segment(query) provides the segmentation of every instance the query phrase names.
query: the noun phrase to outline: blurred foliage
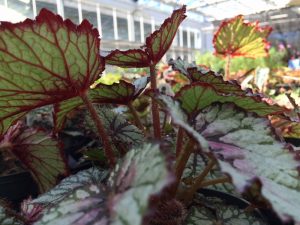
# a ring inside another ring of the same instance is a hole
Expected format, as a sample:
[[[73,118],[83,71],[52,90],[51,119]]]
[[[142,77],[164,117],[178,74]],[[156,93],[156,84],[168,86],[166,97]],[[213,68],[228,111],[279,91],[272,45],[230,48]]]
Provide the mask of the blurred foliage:
[[[287,65],[287,64],[284,60],[284,59],[286,55],[286,51],[279,51],[275,49],[277,48],[272,47],[269,52],[269,56],[267,57],[263,57],[255,59],[242,57],[237,57],[232,59],[231,67],[231,71],[233,72],[237,72],[242,70],[245,71],[255,68],[260,67],[267,67],[271,69],[277,69]],[[207,52],[203,54],[197,53],[196,58],[196,63],[202,65],[206,66],[215,71],[217,71],[223,73],[222,71],[225,65],[225,60],[220,57],[216,56],[212,53],[211,52]]]

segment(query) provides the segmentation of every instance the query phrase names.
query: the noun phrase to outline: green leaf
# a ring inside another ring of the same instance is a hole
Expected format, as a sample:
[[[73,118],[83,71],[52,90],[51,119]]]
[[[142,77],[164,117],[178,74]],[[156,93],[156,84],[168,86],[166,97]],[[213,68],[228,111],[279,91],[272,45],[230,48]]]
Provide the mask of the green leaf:
[[[215,225],[217,220],[220,224],[237,225],[266,225],[266,223],[260,218],[258,216],[256,212],[251,211],[249,212],[243,209],[239,208],[239,206],[233,204],[223,199],[216,197],[203,197],[196,194],[197,201],[204,202],[201,206],[192,206],[189,212],[186,220],[185,225]],[[254,212],[256,213],[255,217]]]
[[[255,113],[247,112],[233,104],[214,104],[202,110],[196,119],[197,123],[196,128],[207,140],[221,167],[222,171],[230,175],[233,183],[239,192],[244,194],[252,201],[256,204],[266,204],[270,203],[272,207],[285,222],[289,217],[294,218],[296,222],[300,222],[300,218],[298,210],[300,207],[300,182],[298,170],[300,163],[297,157],[297,153],[292,150],[286,149],[284,143],[280,142],[274,133],[267,118],[259,118]]]
[[[146,39],[146,51],[148,54],[152,64],[157,64],[170,47],[175,36],[179,26],[181,23],[186,17],[185,12],[186,14],[186,5],[181,8],[173,11],[171,17],[167,18],[158,30],[157,30],[148,37]]]
[[[137,98],[146,87],[149,80],[147,76],[134,80],[133,84],[126,82],[122,80],[118,83],[115,83],[111,85],[100,84],[95,88],[90,90],[88,94],[90,100],[94,103],[99,103],[97,104],[104,103],[123,104],[125,105]],[[61,102],[55,105],[54,121],[55,125],[55,130],[57,131],[62,129],[64,125],[67,115],[77,108],[84,105],[83,100],[79,97],[74,97],[76,98],[69,99]]]
[[[91,84],[96,80],[104,69],[104,62],[99,53],[100,41],[98,31],[85,19],[78,27],[69,20],[64,21],[61,17],[43,8],[35,20],[28,19],[23,22],[15,24],[7,22],[1,22],[0,29],[0,119],[0,135],[5,133],[9,126],[14,123],[30,110],[46,105],[57,103],[64,100],[72,98],[86,92]]]
[[[47,207],[55,205],[64,198],[70,193],[74,190],[80,187],[85,186],[89,184],[93,184],[97,185],[101,182],[107,177],[108,173],[107,171],[102,171],[96,168],[92,168],[85,170],[81,171],[74,175],[72,175],[64,179],[57,185],[49,191],[39,196],[31,202],[35,204],[41,204],[47,206]]]
[[[220,93],[217,93],[216,89],[213,86],[206,83],[197,82],[190,85],[185,86],[176,94],[175,99],[179,101],[183,110],[189,115],[189,119],[191,119],[198,115],[199,111],[204,108],[215,102],[219,102],[223,103],[227,102],[231,102],[244,109],[250,112],[254,112],[261,116],[266,116],[272,114],[277,114],[282,113],[285,109],[276,105],[269,105],[258,97],[252,96],[244,96],[224,95]]]
[[[214,47],[215,49],[215,53],[221,55],[225,57],[229,55],[229,56],[233,57],[240,56],[254,58],[260,57],[264,57],[268,56],[268,45],[267,38],[271,32],[272,28],[268,26],[264,27],[259,26],[258,22],[250,23],[244,22],[244,16],[240,15],[228,20],[223,21],[218,30],[215,34],[213,40]]]
[[[184,129],[187,133],[194,137],[200,145],[203,150],[208,150],[208,146],[209,147],[207,142],[204,137],[200,134],[189,124],[187,115],[184,113],[180,107],[179,102],[175,101],[172,97],[164,95],[161,95],[157,98],[160,100],[164,103],[172,119],[172,123],[173,123]]]
[[[102,120],[104,124],[103,124],[111,140],[111,144],[115,146],[117,150],[121,148],[127,151],[133,147],[140,146],[145,140],[143,133],[135,126],[129,123],[124,116],[106,107],[102,107],[98,105],[96,109],[97,109],[98,114]],[[96,128],[92,119],[88,113],[86,119],[88,127],[92,128],[94,132],[96,132]]]
[[[134,149],[128,152],[122,162],[117,165],[115,171],[111,176],[109,182],[115,192],[115,193],[110,201],[113,216],[111,225],[125,225],[129,224],[140,225],[142,224],[143,216],[146,214],[149,207],[149,202],[150,196],[157,194],[174,180],[167,168],[167,164],[165,160],[165,156],[160,152],[159,145],[155,145],[147,144],[140,148]]]
[[[10,146],[9,150],[22,162],[30,172],[37,183],[41,192],[44,192],[53,187],[57,183],[58,179],[68,174],[68,172],[64,157],[63,158],[62,149],[60,143],[55,139],[51,137],[42,131],[34,129],[26,129],[19,123],[10,128],[0,143],[0,146],[8,145]]]
[[[5,203],[1,200],[0,203],[0,224],[3,225],[25,225],[25,223],[16,217],[16,213],[12,211],[12,210],[8,208],[7,204]]]
[[[107,193],[98,186],[94,184],[89,184],[75,189],[71,192],[61,201],[57,204],[45,211],[41,219],[34,224],[37,225],[88,225],[86,224],[95,225],[109,225],[108,221],[106,207],[105,203]]]
[[[140,49],[131,49],[126,51],[122,51],[117,49],[113,51],[110,54],[105,57],[105,62],[108,64],[117,66],[125,68],[136,68],[147,67],[151,64],[150,63],[149,57],[145,51]]]

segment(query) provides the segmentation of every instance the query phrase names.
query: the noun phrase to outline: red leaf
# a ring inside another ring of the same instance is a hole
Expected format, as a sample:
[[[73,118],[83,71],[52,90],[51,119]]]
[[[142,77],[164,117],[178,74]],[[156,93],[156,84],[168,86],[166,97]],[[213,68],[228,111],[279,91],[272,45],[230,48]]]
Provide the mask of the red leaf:
[[[91,84],[95,81],[104,69],[104,62],[99,53],[100,41],[98,31],[85,19],[78,27],[69,20],[64,21],[61,17],[43,8],[35,20],[28,19],[23,22],[15,24],[7,22],[2,22],[0,26],[0,116],[1,123],[0,126],[0,134],[3,134],[8,128],[12,124],[27,112],[33,109],[41,106],[56,103],[80,95],[86,92]]]

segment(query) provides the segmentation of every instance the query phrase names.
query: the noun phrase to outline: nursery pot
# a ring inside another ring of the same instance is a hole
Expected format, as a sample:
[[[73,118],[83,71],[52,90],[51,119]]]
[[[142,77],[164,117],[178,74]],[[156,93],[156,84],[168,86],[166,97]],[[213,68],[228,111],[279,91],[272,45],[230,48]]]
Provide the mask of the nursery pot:
[[[198,193],[200,193],[207,197],[216,197],[221,199],[226,203],[237,206],[238,208],[243,209],[247,208],[251,204],[249,202],[243,199],[242,199],[230,194],[212,189],[202,188],[203,189],[199,189]],[[282,223],[281,221],[275,213],[268,209],[255,209],[252,213],[252,215],[263,220],[265,222],[270,225],[291,225],[295,224],[293,222],[289,223]]]
[[[34,197],[37,196],[38,192],[38,188],[32,177],[29,172],[26,171],[18,173],[4,176],[0,176],[0,198],[7,200],[12,203],[14,207],[17,207],[20,202],[30,196]]]

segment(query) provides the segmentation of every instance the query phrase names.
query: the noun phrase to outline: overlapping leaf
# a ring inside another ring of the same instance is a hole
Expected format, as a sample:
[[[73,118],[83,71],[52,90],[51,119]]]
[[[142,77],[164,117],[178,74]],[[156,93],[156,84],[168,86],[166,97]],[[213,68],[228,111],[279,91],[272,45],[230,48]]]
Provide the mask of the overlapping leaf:
[[[261,99],[257,97],[251,96],[245,96],[225,95],[218,93],[213,86],[206,83],[197,82],[190,85],[187,85],[184,87],[176,94],[175,99],[181,103],[181,106],[189,116],[190,118],[194,118],[198,114],[200,110],[208,106],[214,102],[231,102],[244,109],[250,112],[254,112],[261,116],[265,116],[271,114],[277,114],[282,112],[286,109],[280,107],[276,105],[269,105],[265,102],[261,101]]]
[[[124,160],[117,165],[109,180],[108,186],[104,186],[92,184],[82,186],[74,190],[60,202],[47,210],[41,219],[34,225],[80,225],[84,224],[99,225],[125,225],[129,224],[142,225],[143,218],[146,213],[149,206],[149,200],[152,195],[157,194],[173,180],[167,168],[165,157],[160,151],[159,145],[152,145],[148,144],[140,148],[134,149],[130,151],[125,155]]]
[[[54,206],[45,211],[43,217],[33,225],[81,225],[85,224],[96,225],[108,225],[108,215],[106,211],[105,201],[108,194],[98,186],[94,184],[90,184],[78,188],[74,190],[70,193],[60,202]]]
[[[123,161],[116,167],[115,172],[111,175],[110,182],[116,194],[110,199],[112,214],[113,216],[111,225],[125,225],[130,224],[141,225],[144,216],[148,209],[149,199],[151,195],[157,194],[164,188],[169,185],[173,179],[168,170],[164,155],[160,152],[159,145],[152,145],[148,144],[140,148],[134,149],[127,153]]]
[[[85,92],[89,87],[98,77],[104,69],[104,63],[99,54],[100,41],[98,31],[92,28],[91,24],[85,19],[78,27],[69,20],[64,21],[61,17],[43,8],[35,20],[28,19],[23,22],[17,24],[13,24],[8,22],[2,22],[0,26],[0,123],[0,134],[2,134],[7,130],[9,126],[29,111],[40,106],[56,103],[79,95]]]
[[[181,8],[173,11],[171,17],[167,18],[158,30],[157,30],[148,37],[146,39],[146,43],[143,49],[132,49],[125,51],[117,50],[119,49],[113,51],[108,55],[105,58],[106,63],[109,64],[127,68],[132,67],[147,67],[152,64],[154,65],[158,63],[170,47],[175,36],[179,26],[186,17],[185,13],[186,11],[186,5]]]
[[[106,103],[123,104],[125,105],[132,101],[139,96],[141,92],[145,89],[148,82],[148,76],[134,80],[133,84],[126,82],[122,80],[118,83],[115,83],[111,85],[100,84],[95,88],[90,90],[88,94],[90,100],[94,103]],[[56,104],[55,109],[55,120],[54,118],[56,130],[62,129],[67,115],[75,109],[83,105],[84,103],[80,97],[74,97],[74,98],[66,100]]]
[[[296,153],[285,149],[284,143],[280,142],[273,133],[268,120],[257,116],[253,113],[246,112],[232,104],[214,104],[202,110],[196,119],[197,123],[196,129],[206,138],[209,143],[211,150],[217,157],[222,170],[230,175],[237,190],[248,195],[255,196],[258,201],[260,193],[256,185],[261,185],[261,195],[266,198],[273,208],[284,221],[289,217],[293,217],[298,223],[300,219],[298,210],[300,206],[300,182],[298,170],[300,163],[296,158]],[[251,190],[251,194],[246,191]]]
[[[48,208],[51,204],[52,206],[56,204],[74,190],[78,188],[89,184],[93,184],[97,185],[101,182],[107,177],[108,173],[107,171],[100,171],[99,169],[95,168],[91,168],[86,170],[81,171],[74,175],[68,177],[64,179],[56,186],[49,191],[41,195],[36,199],[33,200],[32,203],[46,205]]]
[[[280,135],[286,138],[299,138],[300,136],[300,123],[298,122],[292,121],[287,118],[273,116],[271,119],[272,126],[277,130]]]
[[[127,151],[133,147],[137,147],[141,145],[145,140],[143,133],[135,126],[131,124],[120,114],[115,112],[109,108],[105,107],[98,106],[97,109],[98,114],[101,118],[104,124],[103,124],[106,129],[109,136],[113,144],[117,149],[121,147]],[[96,128],[92,119],[88,114],[86,119],[88,127],[92,128],[96,133]]]
[[[230,55],[232,57],[239,56],[255,58],[258,57],[264,57],[268,55],[268,43],[266,40],[269,35],[271,31],[271,27],[259,27],[258,22],[252,23],[248,23],[244,22],[244,17],[240,15],[229,20],[223,21],[218,30],[214,36],[213,42],[216,54],[224,56]]]
[[[57,140],[53,139],[42,131],[30,129],[25,129],[21,128],[19,123],[14,126],[12,126],[2,140],[0,144],[4,145],[8,144],[10,146],[9,150],[28,168],[31,173],[33,177],[38,184],[40,191],[44,192],[50,188],[51,188],[57,183],[58,179],[66,175],[67,175],[67,169],[65,161],[61,151],[61,147]]]

